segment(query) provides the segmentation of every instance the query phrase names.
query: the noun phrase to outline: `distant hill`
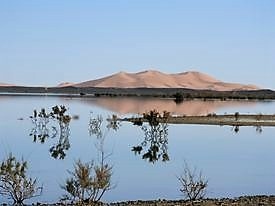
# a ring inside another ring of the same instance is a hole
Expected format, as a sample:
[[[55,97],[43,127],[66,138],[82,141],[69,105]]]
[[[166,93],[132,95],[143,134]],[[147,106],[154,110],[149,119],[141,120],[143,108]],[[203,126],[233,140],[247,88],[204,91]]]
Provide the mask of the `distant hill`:
[[[59,84],[58,83],[57,87],[65,87],[72,86],[75,84],[71,82],[63,82]]]
[[[12,86],[16,86],[12,84],[4,83],[0,82],[0,88],[1,86],[3,87]]]
[[[256,90],[260,88],[254,85],[250,85],[235,83],[231,83],[223,82],[203,73],[195,71],[191,71],[187,72],[172,74],[168,74],[153,70],[147,70],[142,72],[134,73],[121,72],[102,78],[98,79],[70,85],[76,87],[86,87],[119,88],[179,88],[200,89],[204,89],[220,91],[245,90]]]

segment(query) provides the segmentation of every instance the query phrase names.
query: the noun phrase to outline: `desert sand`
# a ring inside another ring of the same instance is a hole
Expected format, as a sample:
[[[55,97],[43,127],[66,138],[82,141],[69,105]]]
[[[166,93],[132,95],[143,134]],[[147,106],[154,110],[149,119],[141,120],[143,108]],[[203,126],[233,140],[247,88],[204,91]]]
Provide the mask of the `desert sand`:
[[[260,88],[253,85],[248,85],[235,83],[231,83],[223,82],[212,77],[206,74],[195,71],[191,71],[187,72],[172,74],[168,74],[153,70],[146,70],[146,71],[135,73],[120,72],[103,78],[98,79],[75,84],[71,86],[80,87],[101,87],[108,88],[106,87],[117,88],[178,88],[201,89],[206,89],[220,91],[245,90],[256,90]]]
[[[80,83],[64,82],[56,86],[59,88],[67,87],[86,88],[90,87],[105,88],[184,88],[202,90],[224,91],[245,90],[256,90],[261,89],[254,85],[224,82],[216,79],[206,74],[200,72],[194,71],[172,74],[163,73],[155,70],[146,70],[141,72],[135,73],[120,72],[112,75],[97,79],[93,80],[85,81]],[[0,83],[0,87],[11,86],[9,87],[16,86],[11,84],[5,83]]]

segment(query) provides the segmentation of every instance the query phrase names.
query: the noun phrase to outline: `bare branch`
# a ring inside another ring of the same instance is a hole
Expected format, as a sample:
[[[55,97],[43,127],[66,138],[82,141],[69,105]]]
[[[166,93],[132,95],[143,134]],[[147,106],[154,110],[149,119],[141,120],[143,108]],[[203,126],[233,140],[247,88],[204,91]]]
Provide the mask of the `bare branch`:
[[[177,178],[181,185],[180,191],[182,192],[185,197],[186,198],[192,201],[195,200],[204,198],[206,194],[206,189],[208,185],[208,180],[206,180],[203,176],[201,171],[197,172],[196,168],[195,168],[192,170],[191,170],[186,162],[185,161],[183,173],[179,176]]]

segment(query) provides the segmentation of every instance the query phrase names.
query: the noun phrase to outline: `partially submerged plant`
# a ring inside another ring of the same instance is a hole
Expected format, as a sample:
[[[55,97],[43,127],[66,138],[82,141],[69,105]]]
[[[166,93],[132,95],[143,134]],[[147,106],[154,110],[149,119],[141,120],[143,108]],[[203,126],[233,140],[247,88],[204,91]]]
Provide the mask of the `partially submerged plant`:
[[[89,132],[90,136],[94,135],[99,139],[103,137],[103,133],[101,127],[102,129],[103,117],[101,115],[97,115],[96,117],[91,116],[90,118],[89,125]]]
[[[115,116],[113,113],[112,117],[107,119],[108,123],[107,125],[107,129],[114,129],[112,130],[117,131],[120,127],[121,125],[119,120],[118,122],[118,118],[116,114]]]
[[[234,117],[235,117],[235,121],[238,121],[240,116],[239,112],[235,112]]]
[[[156,110],[152,110],[146,113],[143,113],[143,118],[147,120],[150,126],[156,126],[161,122],[167,122],[169,117],[170,117],[170,113],[166,111],[162,111],[164,112],[162,114],[160,113]]]
[[[182,93],[178,92],[173,95],[175,99],[174,100],[176,104],[182,103],[184,100],[184,95]]]
[[[91,114],[89,122],[89,132],[90,136],[94,135],[99,139],[105,138],[105,137],[108,133],[111,130],[116,131],[120,128],[121,124],[117,116],[113,114],[112,116],[107,118],[106,123],[108,124],[102,124],[105,123],[102,115],[100,115],[94,116],[92,112],[91,113]],[[107,127],[104,129],[105,125]]]
[[[55,105],[57,106],[52,107],[52,111],[48,114],[44,108],[42,108],[38,113],[36,109],[35,111],[34,109],[33,116],[30,116],[31,119],[35,127],[31,130],[30,136],[34,136],[34,141],[35,143],[38,139],[43,144],[48,137],[54,138],[57,135],[58,131],[57,126],[48,125],[51,121],[52,120],[57,121],[60,127],[60,133],[65,132],[66,132],[66,128],[65,130],[64,128],[68,127],[69,124],[71,119],[70,115],[65,114],[67,110],[67,109],[64,105],[59,106]]]
[[[21,162],[16,160],[16,158],[11,154],[10,154],[7,159],[6,159],[1,163],[0,172],[0,195],[7,196],[8,198],[13,200],[13,204],[19,205],[23,205],[25,200],[30,199],[34,197],[40,196],[42,192],[42,187],[38,187],[37,184],[37,179],[33,179],[29,177],[27,177],[27,162],[23,160]]]
[[[256,115],[256,120],[259,121],[262,119],[263,115],[264,114],[260,113]]]
[[[141,153],[143,149],[144,148],[148,147],[147,152],[145,152],[142,156],[142,158],[147,160],[152,163],[154,163],[160,159],[164,162],[169,161],[169,156],[167,151],[168,149],[168,137],[167,139],[168,133],[168,126],[167,122],[169,117],[170,117],[170,113],[165,111],[164,110],[163,115],[155,110],[143,114],[143,118],[147,120],[149,124],[150,125],[146,125],[138,124],[142,127],[141,128],[144,133],[144,141],[142,141],[139,145],[132,147],[132,151],[136,154],[141,154]]]
[[[217,114],[213,112],[214,113],[209,113],[205,116],[210,117],[216,117],[217,115]]]
[[[69,124],[71,119],[70,115],[66,114],[67,108],[62,105],[59,106],[57,105],[51,108],[52,111],[48,113],[46,111],[43,107],[39,113],[34,109],[33,116],[30,117],[34,125],[34,127],[31,132],[29,136],[33,136],[33,141],[35,142],[40,141],[38,142],[43,143],[49,138],[55,138],[59,133],[59,139],[57,143],[50,148],[51,156],[55,158],[64,159],[66,155],[66,151],[70,148],[69,137],[70,133]]]
[[[192,169],[188,166],[186,162],[185,161],[184,166],[183,173],[179,176],[177,178],[180,183],[181,187],[180,190],[184,196],[186,198],[191,201],[192,201],[204,198],[206,194],[206,190],[208,185],[208,180],[203,177],[202,172],[203,171],[197,171],[196,168]]]
[[[67,108],[63,105],[59,106],[57,105],[53,107],[52,108],[52,112],[50,114],[53,118],[59,121],[59,123],[68,124],[70,123],[71,117],[70,115],[65,114],[67,110]]]

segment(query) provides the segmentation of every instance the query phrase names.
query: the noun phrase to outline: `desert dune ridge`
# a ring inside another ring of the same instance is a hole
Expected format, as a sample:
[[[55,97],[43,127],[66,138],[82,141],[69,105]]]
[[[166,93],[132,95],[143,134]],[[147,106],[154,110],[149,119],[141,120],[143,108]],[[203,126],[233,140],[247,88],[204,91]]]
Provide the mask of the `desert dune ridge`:
[[[93,80],[83,82],[75,84],[71,84],[70,86],[79,87],[86,87],[119,88],[178,88],[199,89],[203,89],[221,91],[244,90],[256,90],[260,88],[256,86],[244,84],[223,82],[212,77],[206,74],[196,71],[191,71],[179,73],[172,74],[168,74],[155,70],[146,70],[141,72],[133,73],[128,73],[122,71],[112,75],[105,77]]]
[[[220,80],[214,78],[206,74],[196,71],[190,71],[178,73],[171,74],[165,73],[155,70],[149,69],[151,70],[147,70],[135,73],[129,73],[121,71],[112,75],[97,79],[81,82],[80,83],[64,82],[57,85],[58,88],[67,87],[86,88],[90,87],[101,88],[162,88],[181,88],[185,89],[206,90],[220,91],[251,90],[259,90],[260,88],[254,85],[246,84],[232,83],[224,82]],[[0,87],[12,87],[17,85],[5,83],[0,83]]]

